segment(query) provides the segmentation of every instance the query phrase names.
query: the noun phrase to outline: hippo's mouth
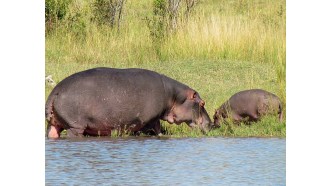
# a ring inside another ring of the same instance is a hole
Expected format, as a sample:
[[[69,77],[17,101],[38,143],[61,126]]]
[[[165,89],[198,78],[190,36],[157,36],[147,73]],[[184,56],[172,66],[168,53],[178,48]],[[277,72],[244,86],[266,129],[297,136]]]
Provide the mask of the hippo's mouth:
[[[202,126],[203,120],[202,116],[201,118],[197,119],[194,123],[193,119],[192,121],[185,121],[185,124],[186,122],[188,126],[192,128],[196,128],[200,126],[201,124]]]
[[[176,124],[178,125],[184,122],[188,124],[189,126],[189,124],[194,122],[186,120],[180,121],[182,120],[177,120],[177,118],[175,114],[170,114],[172,115],[167,115],[165,119],[165,120],[171,124],[175,123]]]
[[[172,113],[173,114],[169,114],[165,116],[167,117],[164,117],[164,121],[165,119],[168,123],[172,124],[174,123],[178,125],[182,123],[186,123],[189,127],[193,128],[197,127],[203,123],[203,117],[197,118],[199,119],[187,120],[178,120],[178,119],[176,115]]]

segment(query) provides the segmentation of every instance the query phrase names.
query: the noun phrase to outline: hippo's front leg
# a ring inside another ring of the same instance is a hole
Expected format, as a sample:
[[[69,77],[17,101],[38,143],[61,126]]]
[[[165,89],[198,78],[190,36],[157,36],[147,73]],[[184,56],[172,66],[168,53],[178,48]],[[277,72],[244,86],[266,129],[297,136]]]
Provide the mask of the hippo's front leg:
[[[151,135],[156,135],[160,136],[162,135],[161,130],[160,122],[159,119],[158,119],[151,121],[142,128],[141,131],[146,134]]]
[[[243,117],[236,113],[233,113],[232,115],[232,119],[235,124],[240,125],[240,123],[243,119]]]
[[[155,135],[162,136],[161,129],[160,120],[157,120],[154,126]]]

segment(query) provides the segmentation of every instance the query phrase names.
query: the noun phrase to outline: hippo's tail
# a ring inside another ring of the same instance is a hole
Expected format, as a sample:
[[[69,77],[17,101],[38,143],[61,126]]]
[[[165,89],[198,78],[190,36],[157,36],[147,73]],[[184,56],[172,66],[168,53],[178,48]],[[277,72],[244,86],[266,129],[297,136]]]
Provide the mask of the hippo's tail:
[[[49,122],[51,118],[52,114],[53,105],[54,97],[52,97],[50,96],[47,101],[45,107],[45,116],[47,121]]]
[[[46,102],[45,107],[45,117],[48,122],[49,122],[51,118],[53,115],[53,105],[54,101],[58,94],[58,93],[56,86],[50,94]]]

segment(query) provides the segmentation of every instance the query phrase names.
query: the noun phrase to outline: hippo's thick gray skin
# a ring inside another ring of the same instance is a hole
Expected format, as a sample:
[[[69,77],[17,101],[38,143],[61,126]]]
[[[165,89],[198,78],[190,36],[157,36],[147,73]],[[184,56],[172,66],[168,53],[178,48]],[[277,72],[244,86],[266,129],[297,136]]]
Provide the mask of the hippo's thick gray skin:
[[[101,136],[110,135],[112,130],[116,129],[122,132],[136,132],[146,130],[153,128],[156,134],[160,134],[160,119],[173,123],[179,124],[184,122],[191,126],[198,126],[204,131],[208,131],[212,124],[210,118],[204,107],[205,102],[200,97],[196,91],[181,83],[168,77],[152,71],[141,69],[124,69],[102,68],[95,68],[74,74],[66,78],[57,85],[50,94],[46,103],[46,118],[48,122],[47,135],[50,138],[59,138],[62,130],[66,129],[69,137],[88,135],[95,136]]]
[[[232,118],[235,123],[238,123],[244,121],[246,117],[248,122],[254,121],[258,121],[261,116],[268,114],[278,114],[280,122],[282,119],[282,106],[279,98],[275,95],[271,93],[264,90],[258,89],[250,89],[252,90],[247,90],[239,92],[235,94],[227,101],[220,106],[215,112],[213,117],[215,125],[219,126],[223,122],[225,118]]]

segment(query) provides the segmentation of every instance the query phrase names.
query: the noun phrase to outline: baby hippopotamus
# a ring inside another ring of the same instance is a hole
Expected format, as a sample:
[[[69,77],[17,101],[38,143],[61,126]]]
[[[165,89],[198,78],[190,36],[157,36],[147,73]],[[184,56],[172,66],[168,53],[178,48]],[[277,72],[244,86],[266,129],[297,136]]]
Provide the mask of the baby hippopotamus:
[[[282,105],[280,99],[275,95],[271,93],[264,90],[258,89],[253,89],[249,90],[245,90],[237,93],[230,97],[230,99],[221,105],[215,112],[213,117],[215,125],[219,126],[223,122],[225,118],[231,118],[236,123],[243,122],[247,120],[249,122],[254,121],[258,121],[261,116],[269,114],[277,114],[281,123],[282,121]]]

